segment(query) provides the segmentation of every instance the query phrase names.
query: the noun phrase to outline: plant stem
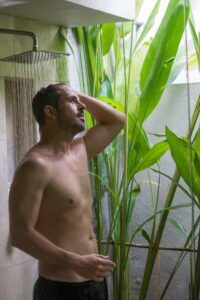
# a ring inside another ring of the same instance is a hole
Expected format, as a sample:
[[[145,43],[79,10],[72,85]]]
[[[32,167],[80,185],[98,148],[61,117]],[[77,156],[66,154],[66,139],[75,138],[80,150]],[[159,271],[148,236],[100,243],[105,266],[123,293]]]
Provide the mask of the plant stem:
[[[147,293],[150,280],[158,250],[159,244],[160,244],[163,233],[167,219],[169,212],[170,211],[165,211],[161,216],[161,217],[154,243],[150,249],[149,249],[147,257],[147,261],[144,273],[139,300],[145,300]],[[169,207],[170,207],[173,201],[174,197],[177,187],[177,183],[179,182],[180,176],[178,169],[176,169],[173,176],[173,180],[170,186],[168,194],[166,199],[164,208]],[[187,138],[191,138],[193,131],[199,115],[200,111],[200,96],[199,96],[191,121],[191,125],[189,129],[187,134]]]
[[[181,264],[185,257],[187,253],[188,250],[193,251],[193,249],[189,249],[188,246],[189,243],[192,237],[195,233],[196,229],[199,225],[200,221],[200,215],[195,222],[194,226],[191,230],[190,234],[189,234],[187,239],[185,243],[183,248],[186,250],[187,248],[187,251],[183,252],[180,254],[178,259],[174,267],[166,284],[162,292],[161,296],[161,300],[163,300],[169,286],[177,270]]]
[[[123,189],[125,198],[121,207],[120,214],[120,241],[121,245],[120,250],[120,263],[119,284],[119,300],[125,300],[126,298],[125,274],[124,269],[124,263],[126,255],[126,248],[125,244],[127,235],[126,221],[127,207],[126,194],[127,196],[127,170],[128,148],[128,125],[126,122],[124,137],[124,174]],[[124,95],[125,99],[125,113],[127,116],[128,112],[127,89],[126,82],[127,82],[126,74],[126,70],[125,49],[125,45],[124,34],[123,35],[123,47],[124,69],[125,91]],[[124,33],[124,28],[122,23],[122,32]]]
[[[193,286],[192,291],[193,298],[191,299],[195,300],[199,300],[200,286],[200,235],[199,233],[198,242],[198,249],[196,261],[195,268],[195,274]]]

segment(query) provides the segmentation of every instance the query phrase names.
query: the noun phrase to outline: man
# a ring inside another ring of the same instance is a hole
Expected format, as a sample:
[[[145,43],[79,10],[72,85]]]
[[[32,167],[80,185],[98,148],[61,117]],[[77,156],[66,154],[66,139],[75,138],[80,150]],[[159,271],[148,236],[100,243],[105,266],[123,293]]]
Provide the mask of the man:
[[[87,160],[101,152],[114,138],[125,124],[125,115],[102,102],[93,98],[74,91],[69,85],[61,84],[54,84],[43,88],[37,93],[33,100],[33,112],[36,119],[39,124],[41,139],[26,155],[16,170],[10,192],[9,202],[10,210],[10,230],[12,245],[20,249],[39,260],[39,276],[34,288],[34,300],[107,300],[107,294],[105,278],[108,273],[113,271],[115,264],[106,256],[99,255],[97,251],[97,245],[92,226],[92,199]],[[82,137],[74,138],[76,134],[84,130],[84,108],[97,120],[97,125],[92,128]]]

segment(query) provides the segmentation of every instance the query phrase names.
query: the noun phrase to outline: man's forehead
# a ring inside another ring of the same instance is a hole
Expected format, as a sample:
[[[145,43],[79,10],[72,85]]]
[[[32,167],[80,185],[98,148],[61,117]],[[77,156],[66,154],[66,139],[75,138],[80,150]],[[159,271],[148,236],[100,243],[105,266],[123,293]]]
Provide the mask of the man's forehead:
[[[67,96],[77,96],[77,93],[73,90],[71,86],[65,85],[61,85],[63,86],[59,86],[59,89],[62,95],[66,97]]]

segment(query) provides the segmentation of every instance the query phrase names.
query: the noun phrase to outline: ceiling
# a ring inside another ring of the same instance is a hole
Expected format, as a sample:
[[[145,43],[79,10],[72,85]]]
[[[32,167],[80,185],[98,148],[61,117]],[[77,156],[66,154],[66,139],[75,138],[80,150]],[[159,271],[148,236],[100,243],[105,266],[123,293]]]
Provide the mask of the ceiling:
[[[51,23],[68,27],[74,27],[78,26],[99,24],[106,23],[123,21],[133,19],[133,11],[132,7],[133,0],[117,0],[110,2],[106,0],[97,1],[91,0],[73,0],[69,1],[63,0],[18,0],[14,1],[8,0],[0,0],[0,14],[16,16]]]

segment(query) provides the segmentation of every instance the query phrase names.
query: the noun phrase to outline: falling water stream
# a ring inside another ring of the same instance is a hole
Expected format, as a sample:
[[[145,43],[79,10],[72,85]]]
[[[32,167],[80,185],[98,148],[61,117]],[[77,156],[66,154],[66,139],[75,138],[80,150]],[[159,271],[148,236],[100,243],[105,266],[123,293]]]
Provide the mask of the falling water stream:
[[[7,68],[8,74],[5,79],[5,89],[11,102],[11,111],[13,122],[14,148],[14,156],[15,166],[19,163],[26,151],[35,144],[38,138],[37,126],[32,113],[32,99],[34,95],[42,86],[57,82],[67,82],[67,56],[63,54],[56,54],[51,52],[41,51],[36,52],[28,52],[21,55],[10,58],[9,61],[1,63],[3,65]]]

